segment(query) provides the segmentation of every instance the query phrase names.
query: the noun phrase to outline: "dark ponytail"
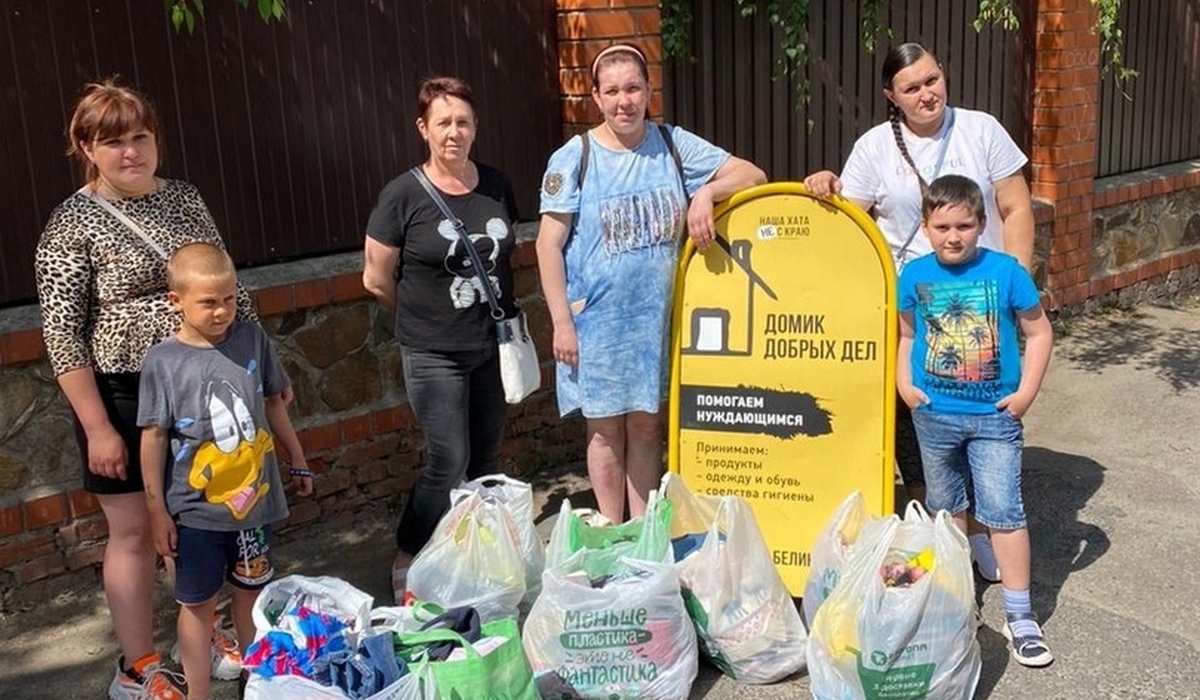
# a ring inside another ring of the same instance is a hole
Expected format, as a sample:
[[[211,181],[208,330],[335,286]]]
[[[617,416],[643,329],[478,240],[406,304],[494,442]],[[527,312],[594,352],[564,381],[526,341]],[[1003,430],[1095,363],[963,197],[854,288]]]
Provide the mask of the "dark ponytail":
[[[882,64],[881,77],[882,86],[885,90],[892,91],[894,78],[902,70],[910,66],[927,55],[937,57],[927,48],[918,42],[908,42],[891,48],[886,55]],[[887,102],[888,118],[891,124],[896,144],[905,160],[916,174],[923,196],[928,189],[928,184],[924,179],[909,152],[902,134],[901,123],[904,118],[900,108],[889,98]]]
[[[913,170],[917,177],[922,194],[923,196],[928,189],[928,185],[915,163],[908,150],[902,134],[901,123],[903,116],[900,109],[893,103],[889,100],[888,107],[889,120],[891,123],[893,133],[896,144],[905,160]]]

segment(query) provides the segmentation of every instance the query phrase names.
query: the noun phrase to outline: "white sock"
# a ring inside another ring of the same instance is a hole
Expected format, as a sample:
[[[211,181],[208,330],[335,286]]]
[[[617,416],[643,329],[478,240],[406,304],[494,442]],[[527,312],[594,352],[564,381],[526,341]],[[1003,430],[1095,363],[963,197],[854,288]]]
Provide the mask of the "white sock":
[[[982,577],[990,581],[999,581],[1001,577],[999,568],[989,536],[985,534],[972,534],[969,538],[972,559],[977,565]]]

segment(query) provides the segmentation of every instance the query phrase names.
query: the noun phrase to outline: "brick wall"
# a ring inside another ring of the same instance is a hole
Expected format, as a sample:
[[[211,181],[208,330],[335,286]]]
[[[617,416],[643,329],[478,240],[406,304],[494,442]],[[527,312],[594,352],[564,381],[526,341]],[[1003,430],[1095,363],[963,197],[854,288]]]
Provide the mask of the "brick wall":
[[[564,138],[584,131],[600,121],[600,114],[591,97],[590,63],[600,51],[614,43],[626,42],[635,44],[646,53],[652,90],[651,115],[662,116],[662,53],[659,35],[660,17],[657,0],[558,0],[559,62]]]
[[[406,400],[396,344],[391,336],[390,321],[361,287],[359,253],[243,272],[262,317],[297,391],[291,410],[309,462],[316,474],[314,497],[290,500],[291,516],[278,531],[284,539],[299,528],[372,510],[399,509],[423,459],[424,441]],[[79,463],[67,407],[46,362],[39,328],[0,331],[0,386],[5,387],[0,408],[0,614],[98,580],[107,530],[97,499],[80,488]],[[507,472],[526,475],[546,466],[577,462],[584,457],[583,423],[580,419],[559,420],[553,391],[545,388],[511,409],[501,458]],[[514,284],[543,359],[549,358],[550,322],[538,286],[534,246],[525,234],[514,255]],[[543,362],[543,387],[552,386],[553,362]]]
[[[1095,304],[1095,300],[1133,286],[1178,291],[1193,291],[1200,251],[1186,236],[1181,242],[1187,245],[1142,245],[1137,258],[1111,254],[1111,241],[1101,239],[1096,230],[1104,209],[1161,196],[1182,196],[1191,188],[1200,187],[1200,174],[1195,167],[1163,168],[1099,182],[1095,180],[1100,79],[1100,39],[1094,29],[1097,13],[1090,0],[1038,0],[1035,35],[1031,190],[1034,196],[1049,204],[1053,212],[1047,266],[1046,286],[1052,308],[1083,309]],[[1188,284],[1181,290],[1178,283],[1181,276]]]
[[[1088,0],[1039,0],[1035,33],[1032,166],[1031,188],[1034,195],[1051,203],[1055,211],[1048,262],[1047,281],[1052,304],[1072,305],[1082,302],[1088,295],[1097,126],[1097,107],[1100,90],[1098,65],[1099,39],[1094,30],[1096,11]]]

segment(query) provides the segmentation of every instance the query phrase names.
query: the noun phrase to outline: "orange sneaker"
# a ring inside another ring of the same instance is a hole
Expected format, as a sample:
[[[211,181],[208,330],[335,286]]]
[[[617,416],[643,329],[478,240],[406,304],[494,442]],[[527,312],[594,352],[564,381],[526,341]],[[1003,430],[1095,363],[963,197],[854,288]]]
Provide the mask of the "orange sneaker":
[[[151,654],[135,662],[128,670],[124,670],[124,656],[118,659],[116,671],[108,692],[109,700],[185,700],[185,695],[181,688],[185,682],[182,676],[164,667],[158,654]]]
[[[211,642],[211,677],[220,680],[233,680],[238,678],[241,672],[241,657],[240,648],[234,632],[223,627],[223,617],[219,614],[213,616]],[[171,659],[179,664],[181,658],[178,640],[171,649]]]

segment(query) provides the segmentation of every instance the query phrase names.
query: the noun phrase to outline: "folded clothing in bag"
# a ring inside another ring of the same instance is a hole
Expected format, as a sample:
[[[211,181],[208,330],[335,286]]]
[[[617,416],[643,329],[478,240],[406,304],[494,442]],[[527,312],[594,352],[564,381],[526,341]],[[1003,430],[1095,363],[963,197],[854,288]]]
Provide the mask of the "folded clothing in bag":
[[[473,644],[481,639],[481,623],[478,611],[471,607],[458,607],[449,610],[423,625],[420,629],[424,631],[442,629],[456,632],[465,641]],[[428,658],[433,661],[441,661],[446,660],[450,657],[452,652],[461,647],[462,642],[454,640],[432,643],[427,649]]]
[[[352,700],[362,700],[369,698],[397,681],[408,672],[407,664],[395,657],[392,634],[389,632],[366,637],[360,641],[357,652],[345,650],[325,655],[315,662],[314,679],[325,685],[337,687]]]
[[[344,634],[348,626],[340,619],[333,615],[316,612],[300,604],[295,604],[276,619],[277,628],[259,637],[248,649],[243,661],[243,666],[264,677],[283,675],[296,675],[312,678],[318,661],[327,655],[349,649]]]

